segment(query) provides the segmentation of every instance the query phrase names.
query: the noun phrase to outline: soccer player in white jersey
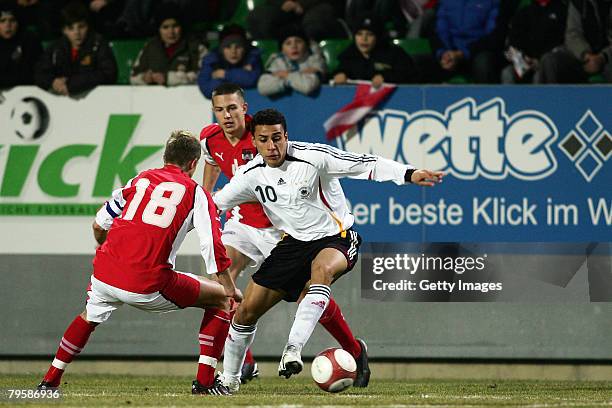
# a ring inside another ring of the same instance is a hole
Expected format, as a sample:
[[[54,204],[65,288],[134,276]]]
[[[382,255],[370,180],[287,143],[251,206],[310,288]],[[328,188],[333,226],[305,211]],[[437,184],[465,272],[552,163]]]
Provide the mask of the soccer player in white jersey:
[[[318,320],[328,306],[331,283],[353,268],[357,260],[361,238],[352,227],[354,218],[348,209],[345,197],[338,179],[344,177],[378,181],[392,181],[399,185],[410,183],[422,186],[432,186],[442,181],[443,172],[422,170],[374,155],[349,153],[326,145],[288,141],[286,121],[281,113],[273,109],[266,109],[255,114],[251,122],[254,143],[259,153],[252,161],[241,167],[229,183],[212,198],[220,210],[226,210],[244,202],[259,201],[273,225],[286,234],[253,276],[246,289],[244,298],[233,319],[225,346],[223,382],[234,392],[239,388],[240,365],[246,349],[254,337],[257,320],[280,300],[296,301],[305,289],[306,293],[299,306],[279,366],[279,374],[287,378],[302,371],[301,350],[311,335]]]
[[[250,128],[251,116],[246,113],[248,106],[244,98],[244,92],[238,85],[231,83],[223,83],[212,92],[213,111],[217,122],[203,128],[200,134],[204,166],[202,187],[211,193],[222,172],[230,181],[239,167],[248,164],[257,154]],[[259,266],[280,240],[281,234],[271,223],[259,202],[241,204],[229,211],[221,239],[232,262],[229,272],[235,281],[249,263]],[[330,297],[328,305],[319,322],[358,363],[357,377],[354,383],[355,387],[367,387],[370,374],[367,357],[367,348],[364,341],[355,337],[335,300]],[[243,384],[258,375],[257,364],[248,348],[241,371],[241,380]]]
[[[199,140],[188,132],[175,130],[166,143],[163,168],[144,171],[128,182],[126,186],[113,192],[112,198],[98,211],[93,226],[94,236],[99,244],[93,263],[94,268],[89,287],[85,311],[76,317],[64,333],[54,360],[39,386],[42,389],[58,387],[67,365],[81,352],[97,325],[106,321],[116,309],[124,303],[145,311],[163,313],[189,307],[205,308],[199,332],[200,354],[196,380],[192,382],[192,394],[229,395],[229,391],[213,373],[221,354],[230,323],[229,309],[231,297],[238,302],[243,298],[227,270],[231,264],[221,241],[220,223],[210,194],[201,188],[192,178],[201,154]],[[176,253],[187,233],[192,229],[196,230],[200,240],[201,253],[209,274],[216,274],[217,282],[196,275],[178,272],[173,269]]]

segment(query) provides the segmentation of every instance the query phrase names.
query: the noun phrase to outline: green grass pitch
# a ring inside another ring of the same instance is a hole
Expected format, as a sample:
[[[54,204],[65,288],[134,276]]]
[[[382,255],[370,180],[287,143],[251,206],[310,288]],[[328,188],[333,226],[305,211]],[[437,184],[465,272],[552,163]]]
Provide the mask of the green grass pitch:
[[[187,377],[165,376],[73,375],[68,373],[64,379],[62,400],[58,403],[42,402],[19,403],[2,399],[0,405],[53,407],[61,406],[84,407],[185,406],[204,407],[227,406],[259,406],[293,408],[316,406],[320,408],[333,406],[414,407],[424,406],[429,407],[459,406],[468,407],[493,406],[546,408],[544,407],[583,407],[612,406],[612,382],[526,381],[479,381],[461,380],[447,381],[433,380],[407,381],[373,380],[367,389],[351,388],[339,394],[324,393],[305,375],[287,380],[279,378],[266,378],[258,379],[242,387],[240,393],[230,397],[192,396],[190,392],[191,379]],[[40,375],[0,375],[0,388],[32,388],[40,379]]]

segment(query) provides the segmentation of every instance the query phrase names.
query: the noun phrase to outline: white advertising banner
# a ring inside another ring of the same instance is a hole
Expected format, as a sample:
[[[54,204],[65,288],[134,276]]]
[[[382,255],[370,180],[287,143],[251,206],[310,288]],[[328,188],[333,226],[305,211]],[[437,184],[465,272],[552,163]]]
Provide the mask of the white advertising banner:
[[[201,128],[212,122],[211,103],[201,95],[197,87],[112,87],[98,87],[82,99],[75,99],[53,95],[35,87],[17,87],[0,95],[0,254],[93,254],[95,245],[90,226],[95,212],[111,193],[140,171],[162,165],[163,146],[171,131],[177,129],[186,129],[198,134]],[[180,254],[199,254],[197,237],[187,237]],[[201,167],[194,177],[197,181],[201,180]]]

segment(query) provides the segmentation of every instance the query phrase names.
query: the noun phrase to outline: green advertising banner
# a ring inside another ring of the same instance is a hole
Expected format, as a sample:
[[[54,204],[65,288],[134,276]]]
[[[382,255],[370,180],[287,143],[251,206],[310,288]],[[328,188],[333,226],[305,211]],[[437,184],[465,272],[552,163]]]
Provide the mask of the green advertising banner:
[[[196,87],[159,88],[155,87],[99,87],[80,100],[53,95],[34,87],[19,87],[2,94],[0,101],[0,224],[0,253],[92,253],[94,246],[88,222],[114,189],[122,185],[141,170],[160,166],[163,144],[173,129],[186,129],[198,134],[202,127],[210,123],[212,118],[210,101],[203,98]],[[184,253],[198,254],[197,244],[185,242]],[[57,235],[60,230],[61,240],[48,239]]]

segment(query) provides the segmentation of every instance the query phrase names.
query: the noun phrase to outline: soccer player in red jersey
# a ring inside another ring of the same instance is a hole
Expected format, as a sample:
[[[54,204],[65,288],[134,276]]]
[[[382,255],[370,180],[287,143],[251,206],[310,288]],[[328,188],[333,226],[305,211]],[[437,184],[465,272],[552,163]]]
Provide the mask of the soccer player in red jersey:
[[[94,268],[87,294],[86,309],[74,319],[65,332],[53,361],[39,388],[59,387],[66,366],[81,352],[97,325],[106,321],[114,311],[124,303],[149,312],[162,313],[189,307],[196,307],[206,309],[199,331],[200,354],[197,376],[192,385],[192,394],[229,395],[229,391],[214,375],[216,364],[221,355],[230,324],[230,298],[240,302],[242,296],[228,271],[231,262],[221,241],[221,229],[215,206],[208,192],[202,189],[192,178],[201,155],[199,140],[187,131],[174,131],[166,143],[163,168],[147,170],[137,175],[122,188],[114,191],[112,197],[97,213],[93,226],[94,236],[99,244],[93,263]],[[187,233],[192,229],[196,230],[208,274],[216,274],[217,282],[196,275],[174,271],[176,253]]]
[[[214,89],[212,96],[213,110],[217,123],[207,126],[201,131],[200,136],[205,166],[202,187],[212,193],[221,172],[229,179],[233,177],[237,168],[249,162],[257,153],[248,124],[252,118],[247,113],[248,106],[244,97],[244,92],[237,84],[225,83]],[[272,226],[260,203],[245,203],[230,210],[223,231],[222,239],[232,263],[229,272],[234,280],[250,264],[261,265],[281,238],[281,233]],[[344,349],[353,355],[355,359],[360,361],[361,371],[354,386],[367,387],[370,375],[365,342],[354,337],[338,305],[332,298],[319,321]],[[257,366],[249,349],[246,355],[241,371],[241,382],[244,383],[258,375]],[[230,333],[244,329],[239,325],[231,324]],[[229,361],[235,362],[233,358],[226,359],[225,364]]]

